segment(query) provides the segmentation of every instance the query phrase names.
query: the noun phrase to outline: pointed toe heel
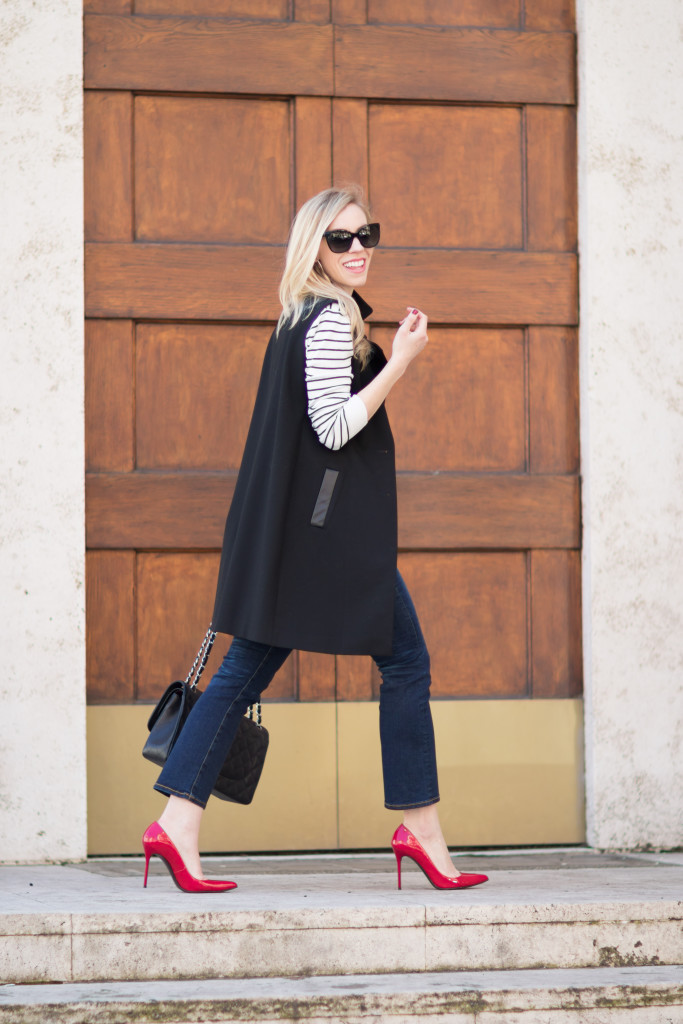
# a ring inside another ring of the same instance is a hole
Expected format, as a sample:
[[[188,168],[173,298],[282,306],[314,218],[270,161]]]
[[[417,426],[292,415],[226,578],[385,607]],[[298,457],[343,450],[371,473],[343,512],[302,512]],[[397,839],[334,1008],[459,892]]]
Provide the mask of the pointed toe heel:
[[[142,839],[145,861],[144,888],[147,887],[149,863],[151,857],[156,855],[165,863],[174,882],[181,891],[192,893],[225,892],[238,887],[236,882],[224,880],[217,880],[197,879],[188,871],[179,852],[168,835],[158,823],[154,822],[147,829],[143,835]]]
[[[397,828],[392,839],[391,844],[397,860],[398,882],[398,889],[401,890],[401,859],[406,856],[417,864],[421,869],[433,887],[443,890],[462,889],[478,885],[489,880],[487,875],[470,873],[451,877],[442,874],[435,866],[423,847],[409,829],[402,825]]]

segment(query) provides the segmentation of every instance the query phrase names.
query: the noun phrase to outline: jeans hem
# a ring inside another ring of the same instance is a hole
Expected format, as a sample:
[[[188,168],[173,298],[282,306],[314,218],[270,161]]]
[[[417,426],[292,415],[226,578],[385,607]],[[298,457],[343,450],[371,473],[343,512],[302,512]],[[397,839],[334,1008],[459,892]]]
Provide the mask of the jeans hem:
[[[403,810],[414,809],[435,804],[440,802],[440,797],[438,794],[436,797],[427,799],[427,800],[415,803],[403,804],[391,804],[385,801],[384,808],[391,810]]]
[[[206,808],[206,803],[202,802],[188,793],[176,790],[161,784],[154,784],[153,789],[169,797],[174,796],[184,799],[204,809]]]

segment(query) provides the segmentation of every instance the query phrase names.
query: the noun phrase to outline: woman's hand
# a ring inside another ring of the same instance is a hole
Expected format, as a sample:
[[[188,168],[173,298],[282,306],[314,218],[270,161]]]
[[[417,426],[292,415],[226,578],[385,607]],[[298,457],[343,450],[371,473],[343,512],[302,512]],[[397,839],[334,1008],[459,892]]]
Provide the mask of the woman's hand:
[[[428,319],[425,314],[409,306],[407,316],[402,320],[393,340],[391,357],[380,372],[359,394],[366,407],[368,418],[374,415],[386,398],[393,386],[403,374],[411,362],[424,348],[428,341],[427,330]]]
[[[391,361],[396,362],[402,373],[412,361],[426,346],[428,339],[427,330],[428,320],[427,316],[416,308],[408,307],[406,316],[399,323],[399,327],[393,340],[392,347]]]

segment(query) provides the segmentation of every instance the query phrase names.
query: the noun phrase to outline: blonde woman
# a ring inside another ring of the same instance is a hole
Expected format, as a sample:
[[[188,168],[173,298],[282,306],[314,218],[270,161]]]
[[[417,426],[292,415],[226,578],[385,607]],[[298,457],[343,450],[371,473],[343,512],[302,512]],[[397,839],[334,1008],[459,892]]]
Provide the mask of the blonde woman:
[[[187,891],[224,891],[236,887],[234,882],[203,879],[198,846],[201,815],[246,708],[258,698],[293,649],[373,656],[382,676],[379,707],[385,807],[403,811],[403,820],[392,840],[400,878],[401,858],[413,858],[436,888],[457,889],[482,883],[487,876],[458,874],[452,863],[436,812],[439,795],[430,702],[430,661],[414,606],[397,568],[396,487],[393,439],[383,401],[427,343],[427,316],[411,306],[395,333],[389,359],[365,337],[364,320],[372,311],[355,290],[365,284],[380,233],[358,188],[329,188],[304,203],[292,225],[280,289],[282,312],[267,349],[247,441],[225,529],[212,628],[235,636],[222,664],[192,712],[154,788],[170,797],[163,813],[142,837],[146,856],[161,855],[178,886]]]

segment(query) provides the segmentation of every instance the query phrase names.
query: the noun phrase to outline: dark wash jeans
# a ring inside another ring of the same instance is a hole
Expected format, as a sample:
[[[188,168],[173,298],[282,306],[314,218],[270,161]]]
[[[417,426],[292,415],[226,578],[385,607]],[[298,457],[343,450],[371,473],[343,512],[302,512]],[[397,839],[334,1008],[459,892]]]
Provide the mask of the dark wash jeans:
[[[439,799],[433,727],[429,703],[430,660],[414,606],[402,577],[396,572],[393,649],[390,656],[374,658],[382,677],[379,705],[379,719],[385,798],[385,806],[391,809],[413,808],[436,803]],[[257,700],[291,652],[287,649],[235,638],[218,670],[204,693],[193,709],[154,787],[163,794],[181,796],[204,808],[246,708]]]

